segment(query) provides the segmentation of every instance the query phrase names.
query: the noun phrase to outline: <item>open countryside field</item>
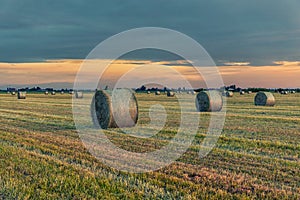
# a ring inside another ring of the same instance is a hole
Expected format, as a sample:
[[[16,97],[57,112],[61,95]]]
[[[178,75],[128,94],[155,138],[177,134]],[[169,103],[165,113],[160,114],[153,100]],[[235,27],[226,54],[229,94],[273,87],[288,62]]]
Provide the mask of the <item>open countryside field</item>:
[[[72,97],[68,94],[46,95],[29,93],[26,100],[17,100],[16,96],[0,93],[0,198],[7,199],[117,199],[125,198],[130,199],[277,199],[300,199],[300,94],[275,95],[277,102],[275,107],[254,107],[253,102],[254,94],[246,94],[242,96],[236,93],[233,98],[227,98],[227,116],[223,132],[216,146],[208,156],[202,159],[198,158],[198,151],[199,145],[205,136],[211,113],[197,113],[194,104],[190,104],[191,115],[201,115],[201,120],[198,132],[191,146],[185,154],[173,164],[155,172],[140,174],[123,173],[106,166],[96,159],[86,150],[79,137],[72,118]],[[152,94],[137,94],[139,105],[139,124],[145,124],[149,123],[148,109],[151,105],[160,104],[164,106],[168,113],[168,120],[165,126],[157,135],[147,139],[140,139],[129,136],[123,133],[118,129],[110,129],[105,133],[115,144],[127,150],[143,152],[155,150],[166,144],[176,133],[180,116],[178,104],[176,97],[171,98],[164,95],[156,96]],[[192,95],[181,94],[188,98],[196,98]]]

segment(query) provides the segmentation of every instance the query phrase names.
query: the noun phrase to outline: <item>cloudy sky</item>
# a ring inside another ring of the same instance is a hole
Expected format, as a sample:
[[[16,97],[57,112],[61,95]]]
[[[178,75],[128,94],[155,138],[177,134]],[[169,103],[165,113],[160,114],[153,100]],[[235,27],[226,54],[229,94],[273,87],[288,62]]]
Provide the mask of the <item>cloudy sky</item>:
[[[12,77],[25,69],[21,67],[29,63],[37,62],[45,68],[40,71],[49,71],[49,64],[43,64],[46,60],[75,59],[84,59],[91,50],[102,41],[113,35],[126,30],[139,27],[162,27],[177,30],[191,37],[200,43],[207,51],[218,65],[225,67],[221,71],[229,70],[234,66],[235,71],[251,74],[246,82],[240,84],[247,85],[253,77],[252,70],[257,71],[258,67],[263,67],[261,73],[277,73],[279,68],[283,75],[289,77],[298,72],[290,69],[299,69],[300,51],[300,0],[285,1],[281,0],[247,0],[243,1],[233,0],[222,1],[218,0],[189,0],[185,1],[165,0],[103,0],[99,1],[69,0],[62,1],[54,0],[35,1],[31,0],[0,0],[0,55],[2,84],[9,84],[10,80],[3,81],[5,77]],[[139,59],[146,60],[157,59],[160,55],[140,53],[127,59]],[[77,68],[73,67],[71,71],[68,67],[67,78],[60,80],[54,78],[57,74],[50,73],[47,82],[61,82],[71,76],[70,71],[74,74]],[[285,86],[300,87],[299,81],[295,79]],[[283,79],[271,84],[260,84],[266,87],[272,86],[276,87]],[[30,71],[35,67],[31,64],[25,73],[29,75],[37,73]],[[231,79],[224,82],[234,82],[239,80]],[[263,82],[268,79],[262,79],[257,82]],[[61,75],[66,70],[62,69]],[[168,60],[169,58],[159,58]]]

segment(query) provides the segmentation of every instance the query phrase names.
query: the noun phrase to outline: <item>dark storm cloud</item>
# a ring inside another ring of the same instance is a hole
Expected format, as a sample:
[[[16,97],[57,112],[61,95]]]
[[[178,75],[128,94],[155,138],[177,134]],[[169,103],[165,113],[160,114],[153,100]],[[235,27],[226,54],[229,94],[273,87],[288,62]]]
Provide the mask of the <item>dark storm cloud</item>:
[[[231,0],[222,1],[218,0],[205,1],[201,0],[189,0],[185,1],[165,0],[127,0],[93,1],[75,0],[63,1],[53,0],[35,1],[0,0],[0,61],[14,62],[35,61],[47,59],[72,58],[83,58],[100,42],[110,36],[131,28],[150,26],[156,26],[174,29],[189,35],[203,45],[216,62],[250,62],[255,65],[269,64],[275,60],[299,60],[300,50],[300,13],[298,9],[300,4],[298,0],[283,1],[279,0],[249,0],[245,1]],[[147,55],[137,54],[142,57]]]

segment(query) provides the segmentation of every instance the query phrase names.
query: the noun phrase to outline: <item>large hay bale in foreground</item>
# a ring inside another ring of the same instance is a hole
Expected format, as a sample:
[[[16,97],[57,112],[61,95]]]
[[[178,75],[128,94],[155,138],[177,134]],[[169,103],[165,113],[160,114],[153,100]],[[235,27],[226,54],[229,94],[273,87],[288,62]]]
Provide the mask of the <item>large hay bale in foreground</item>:
[[[274,95],[270,92],[258,92],[255,97],[254,102],[256,106],[274,106],[276,102],[275,99]]]
[[[160,91],[156,91],[155,94],[156,95],[160,95]]]
[[[169,97],[174,97],[175,96],[175,92],[169,91],[167,93],[168,98]]]
[[[133,91],[129,89],[117,89],[113,91],[104,90],[100,90],[96,92],[93,98],[91,106],[91,113],[94,124],[98,127],[100,126],[103,129],[112,128],[133,127],[137,123],[138,117],[138,104],[135,95]]]
[[[76,91],[75,94],[75,98],[79,99],[83,98],[83,92],[79,91]]]
[[[196,102],[196,105],[197,111],[202,112],[216,112],[221,111],[221,110],[223,106],[223,101],[222,96],[219,91],[213,90],[209,91],[201,91],[201,92],[197,94],[195,104]]]
[[[17,97],[19,99],[26,99],[26,92],[23,92],[19,91]]]

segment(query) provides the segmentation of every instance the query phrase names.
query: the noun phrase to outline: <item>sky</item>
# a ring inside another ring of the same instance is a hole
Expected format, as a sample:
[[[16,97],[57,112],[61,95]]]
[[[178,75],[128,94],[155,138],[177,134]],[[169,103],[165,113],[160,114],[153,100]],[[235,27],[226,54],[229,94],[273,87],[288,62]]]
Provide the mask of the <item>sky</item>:
[[[248,86],[265,87],[300,87],[299,79],[300,41],[300,0],[294,0],[285,1],[279,0],[246,0],[242,1],[234,0],[223,1],[219,0],[189,0],[185,1],[165,0],[103,0],[99,1],[69,0],[62,1],[54,0],[35,1],[31,0],[22,1],[18,0],[0,0],[0,79],[0,86],[19,84],[40,84],[55,83],[61,86],[71,86],[81,62],[96,45],[109,37],[132,28],[145,27],[163,27],[182,32],[200,43],[206,50],[218,66],[225,84],[235,83],[244,87]],[[126,68],[132,60],[145,60],[150,62],[154,60],[169,61],[175,59],[171,56],[148,52],[142,52],[125,57],[129,62],[125,65],[118,65],[117,69]],[[189,66],[181,66],[181,72],[190,70]],[[107,73],[108,78],[116,75]]]

